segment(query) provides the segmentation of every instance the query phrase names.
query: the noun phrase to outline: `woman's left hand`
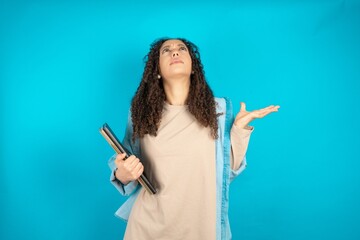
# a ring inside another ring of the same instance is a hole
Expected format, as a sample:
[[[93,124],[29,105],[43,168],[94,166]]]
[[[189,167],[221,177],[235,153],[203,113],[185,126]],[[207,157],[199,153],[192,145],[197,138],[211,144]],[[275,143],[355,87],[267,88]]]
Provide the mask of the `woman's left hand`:
[[[277,112],[280,107],[281,106],[275,105],[277,106],[271,105],[269,106],[264,108],[248,112],[247,110],[246,112],[246,106],[244,102],[239,103],[241,104],[240,110],[235,119],[234,123],[237,127],[241,128],[245,128],[251,121],[258,118],[262,118],[269,114],[273,112]]]

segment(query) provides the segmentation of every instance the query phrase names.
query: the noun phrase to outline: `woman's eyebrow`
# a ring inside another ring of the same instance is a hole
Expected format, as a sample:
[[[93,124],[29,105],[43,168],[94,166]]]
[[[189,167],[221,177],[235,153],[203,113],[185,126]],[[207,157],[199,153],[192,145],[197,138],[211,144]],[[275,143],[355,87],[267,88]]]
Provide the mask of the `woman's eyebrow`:
[[[161,48],[162,51],[163,49],[169,47],[171,45],[167,45],[162,47]]]
[[[186,48],[187,49],[186,45],[181,43],[179,44],[178,45],[178,46],[182,46]]]

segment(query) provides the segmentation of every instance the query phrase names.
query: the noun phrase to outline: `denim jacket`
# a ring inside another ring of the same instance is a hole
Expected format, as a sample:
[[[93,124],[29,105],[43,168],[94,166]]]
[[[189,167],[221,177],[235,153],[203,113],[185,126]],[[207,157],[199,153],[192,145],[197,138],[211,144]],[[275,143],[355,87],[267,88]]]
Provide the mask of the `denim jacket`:
[[[231,181],[244,170],[247,164],[245,156],[238,170],[232,170],[230,166],[231,143],[230,140],[230,131],[234,120],[232,110],[232,105],[230,100],[226,98],[215,98],[217,109],[217,113],[224,113],[218,117],[219,126],[218,131],[218,137],[216,140],[216,239],[221,240],[231,239],[231,233],[228,215],[229,201],[229,186]],[[116,154],[109,159],[109,166],[112,172],[110,177],[110,181],[121,194],[129,197],[116,212],[115,215],[123,220],[127,221],[134,203],[140,191],[141,186],[136,180],[124,185],[116,179],[114,173],[116,167],[114,161]],[[129,114],[127,126],[123,142],[124,146],[133,154],[140,157],[140,148],[138,139],[133,143],[131,139],[132,137],[132,129],[131,114]]]

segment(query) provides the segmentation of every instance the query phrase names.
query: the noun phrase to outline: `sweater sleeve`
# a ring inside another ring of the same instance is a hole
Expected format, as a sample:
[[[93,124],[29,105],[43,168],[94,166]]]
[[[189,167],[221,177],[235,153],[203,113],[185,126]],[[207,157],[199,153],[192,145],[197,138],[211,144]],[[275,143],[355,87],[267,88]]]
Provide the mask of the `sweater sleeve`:
[[[242,129],[233,124],[230,135],[231,139],[231,163],[230,163],[232,171],[238,171],[242,168],[245,168],[246,162],[246,160],[244,161],[250,138],[252,132],[253,132],[254,128],[252,127],[248,127],[244,129]]]

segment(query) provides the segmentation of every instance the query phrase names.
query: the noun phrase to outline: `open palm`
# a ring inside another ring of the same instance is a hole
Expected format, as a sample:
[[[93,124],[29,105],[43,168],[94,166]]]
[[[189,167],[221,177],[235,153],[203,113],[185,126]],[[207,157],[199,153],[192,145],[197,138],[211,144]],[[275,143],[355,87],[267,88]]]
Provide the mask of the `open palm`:
[[[239,103],[241,104],[240,110],[238,114],[236,116],[234,123],[237,127],[241,128],[245,128],[251,121],[258,118],[262,118],[269,114],[273,112],[277,112],[280,107],[281,106],[275,105],[271,105],[267,107],[261,109],[250,111],[250,112],[246,110],[246,106],[244,102]]]

